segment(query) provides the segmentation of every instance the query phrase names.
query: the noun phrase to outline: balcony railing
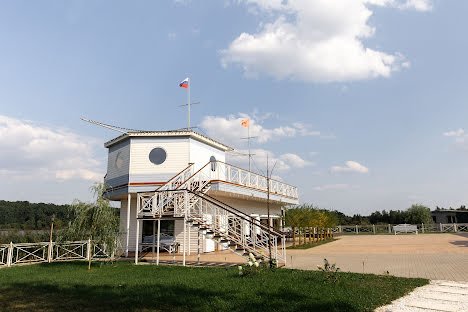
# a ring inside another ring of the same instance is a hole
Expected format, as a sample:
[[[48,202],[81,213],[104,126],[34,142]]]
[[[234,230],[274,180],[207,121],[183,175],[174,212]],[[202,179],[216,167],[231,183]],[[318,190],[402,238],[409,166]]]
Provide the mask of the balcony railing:
[[[211,180],[214,181],[218,180],[224,182],[245,186],[267,192],[267,178],[263,176],[220,161],[211,162],[210,170],[212,171],[211,176]],[[270,194],[285,196],[295,199],[299,198],[297,188],[288,184],[276,180],[270,179]]]

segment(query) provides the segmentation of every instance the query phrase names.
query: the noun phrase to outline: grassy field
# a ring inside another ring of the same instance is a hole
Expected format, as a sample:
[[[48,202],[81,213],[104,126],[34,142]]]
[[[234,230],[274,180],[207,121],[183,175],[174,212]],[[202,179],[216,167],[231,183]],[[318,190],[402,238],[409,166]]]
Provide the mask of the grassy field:
[[[291,246],[287,247],[287,249],[307,249],[311,248],[325,244],[338,240],[334,238],[330,238],[328,239],[324,239],[326,240],[310,243],[309,244],[307,239],[307,243],[299,245],[298,242],[295,247]]]
[[[339,273],[339,281],[335,284],[325,281],[324,272],[278,269],[273,272],[267,270],[257,275],[240,277],[237,268],[198,268],[145,265],[136,266],[126,262],[111,264],[93,264],[92,271],[87,271],[87,263],[81,262],[29,265],[18,267],[0,269],[0,311],[7,311],[321,311],[371,311],[376,308],[410,292],[415,287],[424,285],[429,281],[422,279],[410,279],[387,276],[365,275],[350,273]]]

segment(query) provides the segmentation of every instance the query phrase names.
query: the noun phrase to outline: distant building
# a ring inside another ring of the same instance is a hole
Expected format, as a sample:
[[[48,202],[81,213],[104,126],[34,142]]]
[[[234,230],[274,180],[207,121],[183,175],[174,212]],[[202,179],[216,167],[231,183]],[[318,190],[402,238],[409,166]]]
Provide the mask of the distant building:
[[[436,210],[431,212],[432,218],[435,223],[443,223],[441,224],[450,223],[468,223],[468,211],[458,210]]]

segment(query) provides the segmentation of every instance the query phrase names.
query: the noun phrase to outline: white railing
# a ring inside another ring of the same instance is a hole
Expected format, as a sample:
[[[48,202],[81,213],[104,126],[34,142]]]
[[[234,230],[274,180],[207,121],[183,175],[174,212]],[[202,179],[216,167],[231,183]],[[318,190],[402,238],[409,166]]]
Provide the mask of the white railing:
[[[341,225],[337,227],[339,233],[352,233],[357,234],[362,233],[385,234],[389,234],[394,233],[394,226],[398,225],[386,224],[380,224],[378,225]],[[416,226],[419,233],[432,232],[454,232],[452,233],[461,232],[468,232],[468,223],[437,223],[433,224],[413,224]]]
[[[212,171],[212,180],[217,180],[231,183],[249,187],[263,191],[267,191],[267,178],[263,176],[220,161],[213,164],[211,169],[216,169]],[[276,180],[270,179],[270,193],[273,194],[290,197],[296,199],[298,198],[297,188],[288,184]]]
[[[19,243],[13,243],[2,245],[0,245],[0,266],[10,266],[24,264],[29,264],[45,262],[69,261],[78,260],[88,260],[91,253],[91,259],[100,259],[113,257],[105,251],[105,246],[100,246],[95,244],[88,240],[88,241],[57,242]],[[90,249],[92,245],[92,252]]]

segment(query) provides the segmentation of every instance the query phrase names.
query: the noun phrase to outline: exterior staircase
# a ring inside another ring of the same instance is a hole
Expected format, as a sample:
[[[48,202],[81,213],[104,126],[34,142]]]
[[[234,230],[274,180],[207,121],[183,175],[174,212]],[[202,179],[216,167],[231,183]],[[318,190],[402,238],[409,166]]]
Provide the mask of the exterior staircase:
[[[203,233],[205,237],[215,240],[221,246],[247,259],[251,252],[256,259],[273,260],[278,264],[286,264],[286,251],[284,245],[284,235],[278,232],[272,227],[262,224],[258,220],[227,204],[207,194],[211,185],[212,175],[216,168],[216,162],[209,162],[195,173],[191,164],[153,192],[139,193],[137,200],[138,217],[146,217],[159,218],[164,216],[183,217],[189,225]]]

